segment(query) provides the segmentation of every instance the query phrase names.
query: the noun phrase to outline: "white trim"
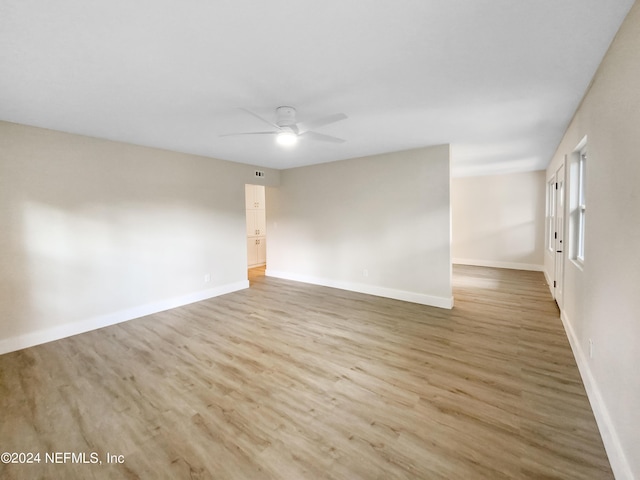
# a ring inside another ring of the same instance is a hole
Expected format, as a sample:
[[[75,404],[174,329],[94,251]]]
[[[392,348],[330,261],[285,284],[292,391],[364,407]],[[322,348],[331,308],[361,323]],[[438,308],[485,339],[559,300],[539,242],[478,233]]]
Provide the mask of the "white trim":
[[[573,151],[573,153],[577,153],[581,150],[587,145],[588,137],[589,136],[585,135],[576,146]]]
[[[582,260],[575,258],[570,258],[569,261],[577,268],[581,271],[585,270],[584,269],[584,265],[583,260]]]
[[[564,312],[561,312],[561,318],[581,376],[602,438],[605,449],[609,459],[614,475],[617,480],[633,480],[634,478],[630,465],[625,455],[620,441],[599,388],[594,378],[588,363],[586,355],[582,349],[569,320]]]
[[[457,264],[488,267],[520,270],[537,271],[544,272],[544,267],[543,265],[512,262],[495,261],[487,260],[481,260],[465,259],[456,258],[452,259],[452,264]]]
[[[286,272],[266,269],[265,275],[272,277],[295,281],[334,288],[377,296],[437,307],[442,308],[449,309],[453,308],[453,297],[441,297],[377,286],[329,279]]]
[[[28,333],[0,340],[0,354],[3,354],[83,333],[148,315],[171,309],[247,288],[249,284],[248,279],[233,283],[156,302],[98,316],[79,322],[70,323]]]

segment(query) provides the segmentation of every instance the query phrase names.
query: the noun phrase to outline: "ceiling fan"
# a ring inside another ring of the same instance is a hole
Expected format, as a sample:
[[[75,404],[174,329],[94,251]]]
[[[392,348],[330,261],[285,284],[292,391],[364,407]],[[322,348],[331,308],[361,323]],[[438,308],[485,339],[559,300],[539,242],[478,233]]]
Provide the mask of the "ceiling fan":
[[[244,108],[240,108],[244,111],[266,123],[273,127],[275,130],[267,131],[236,133],[220,135],[222,137],[226,136],[249,135],[275,135],[277,143],[284,146],[290,146],[295,144],[300,137],[322,141],[336,143],[341,143],[346,140],[333,136],[327,135],[312,131],[312,129],[327,125],[348,118],[344,113],[339,113],[326,116],[307,122],[296,122],[296,109],[289,106],[281,106],[276,109],[276,119],[275,124],[254,112]]]

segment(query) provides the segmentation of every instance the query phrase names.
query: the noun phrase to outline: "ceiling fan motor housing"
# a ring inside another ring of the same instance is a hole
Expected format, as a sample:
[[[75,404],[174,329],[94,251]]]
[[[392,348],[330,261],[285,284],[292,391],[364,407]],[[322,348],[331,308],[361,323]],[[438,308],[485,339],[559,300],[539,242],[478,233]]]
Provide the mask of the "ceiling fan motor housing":
[[[295,125],[296,121],[296,112],[295,108],[287,106],[282,106],[277,108],[276,112],[277,114],[277,119],[276,124],[281,127],[287,126],[291,126]]]

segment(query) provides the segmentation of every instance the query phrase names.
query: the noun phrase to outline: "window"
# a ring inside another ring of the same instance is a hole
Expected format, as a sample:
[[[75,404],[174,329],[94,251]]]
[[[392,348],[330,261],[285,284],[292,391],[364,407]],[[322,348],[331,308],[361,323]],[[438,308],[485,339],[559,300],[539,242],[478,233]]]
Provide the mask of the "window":
[[[586,205],[585,196],[586,174],[587,151],[585,146],[579,151],[578,168],[578,219],[577,246],[576,257],[580,262],[584,262],[584,247],[585,227]]]
[[[570,222],[571,254],[571,259],[581,267],[585,259],[585,235],[586,213],[586,189],[587,159],[588,157],[586,136],[578,145],[574,151],[571,160],[570,183],[570,206],[571,218]]]

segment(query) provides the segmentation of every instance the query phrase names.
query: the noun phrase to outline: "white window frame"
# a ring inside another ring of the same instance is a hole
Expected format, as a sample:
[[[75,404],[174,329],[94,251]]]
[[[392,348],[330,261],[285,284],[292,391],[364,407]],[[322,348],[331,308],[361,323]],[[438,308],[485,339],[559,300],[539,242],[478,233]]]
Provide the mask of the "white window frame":
[[[578,194],[577,192],[578,203],[577,207],[578,211],[578,224],[577,239],[576,260],[584,265],[585,224],[586,212],[586,202],[585,189],[586,185],[587,149],[586,144],[578,153]]]
[[[570,200],[569,205],[570,219],[569,223],[570,243],[570,261],[582,270],[584,266],[585,259],[586,213],[587,208],[586,191],[588,148],[587,143],[587,137],[585,136],[574,149],[571,155],[571,165],[569,179],[569,196]]]

